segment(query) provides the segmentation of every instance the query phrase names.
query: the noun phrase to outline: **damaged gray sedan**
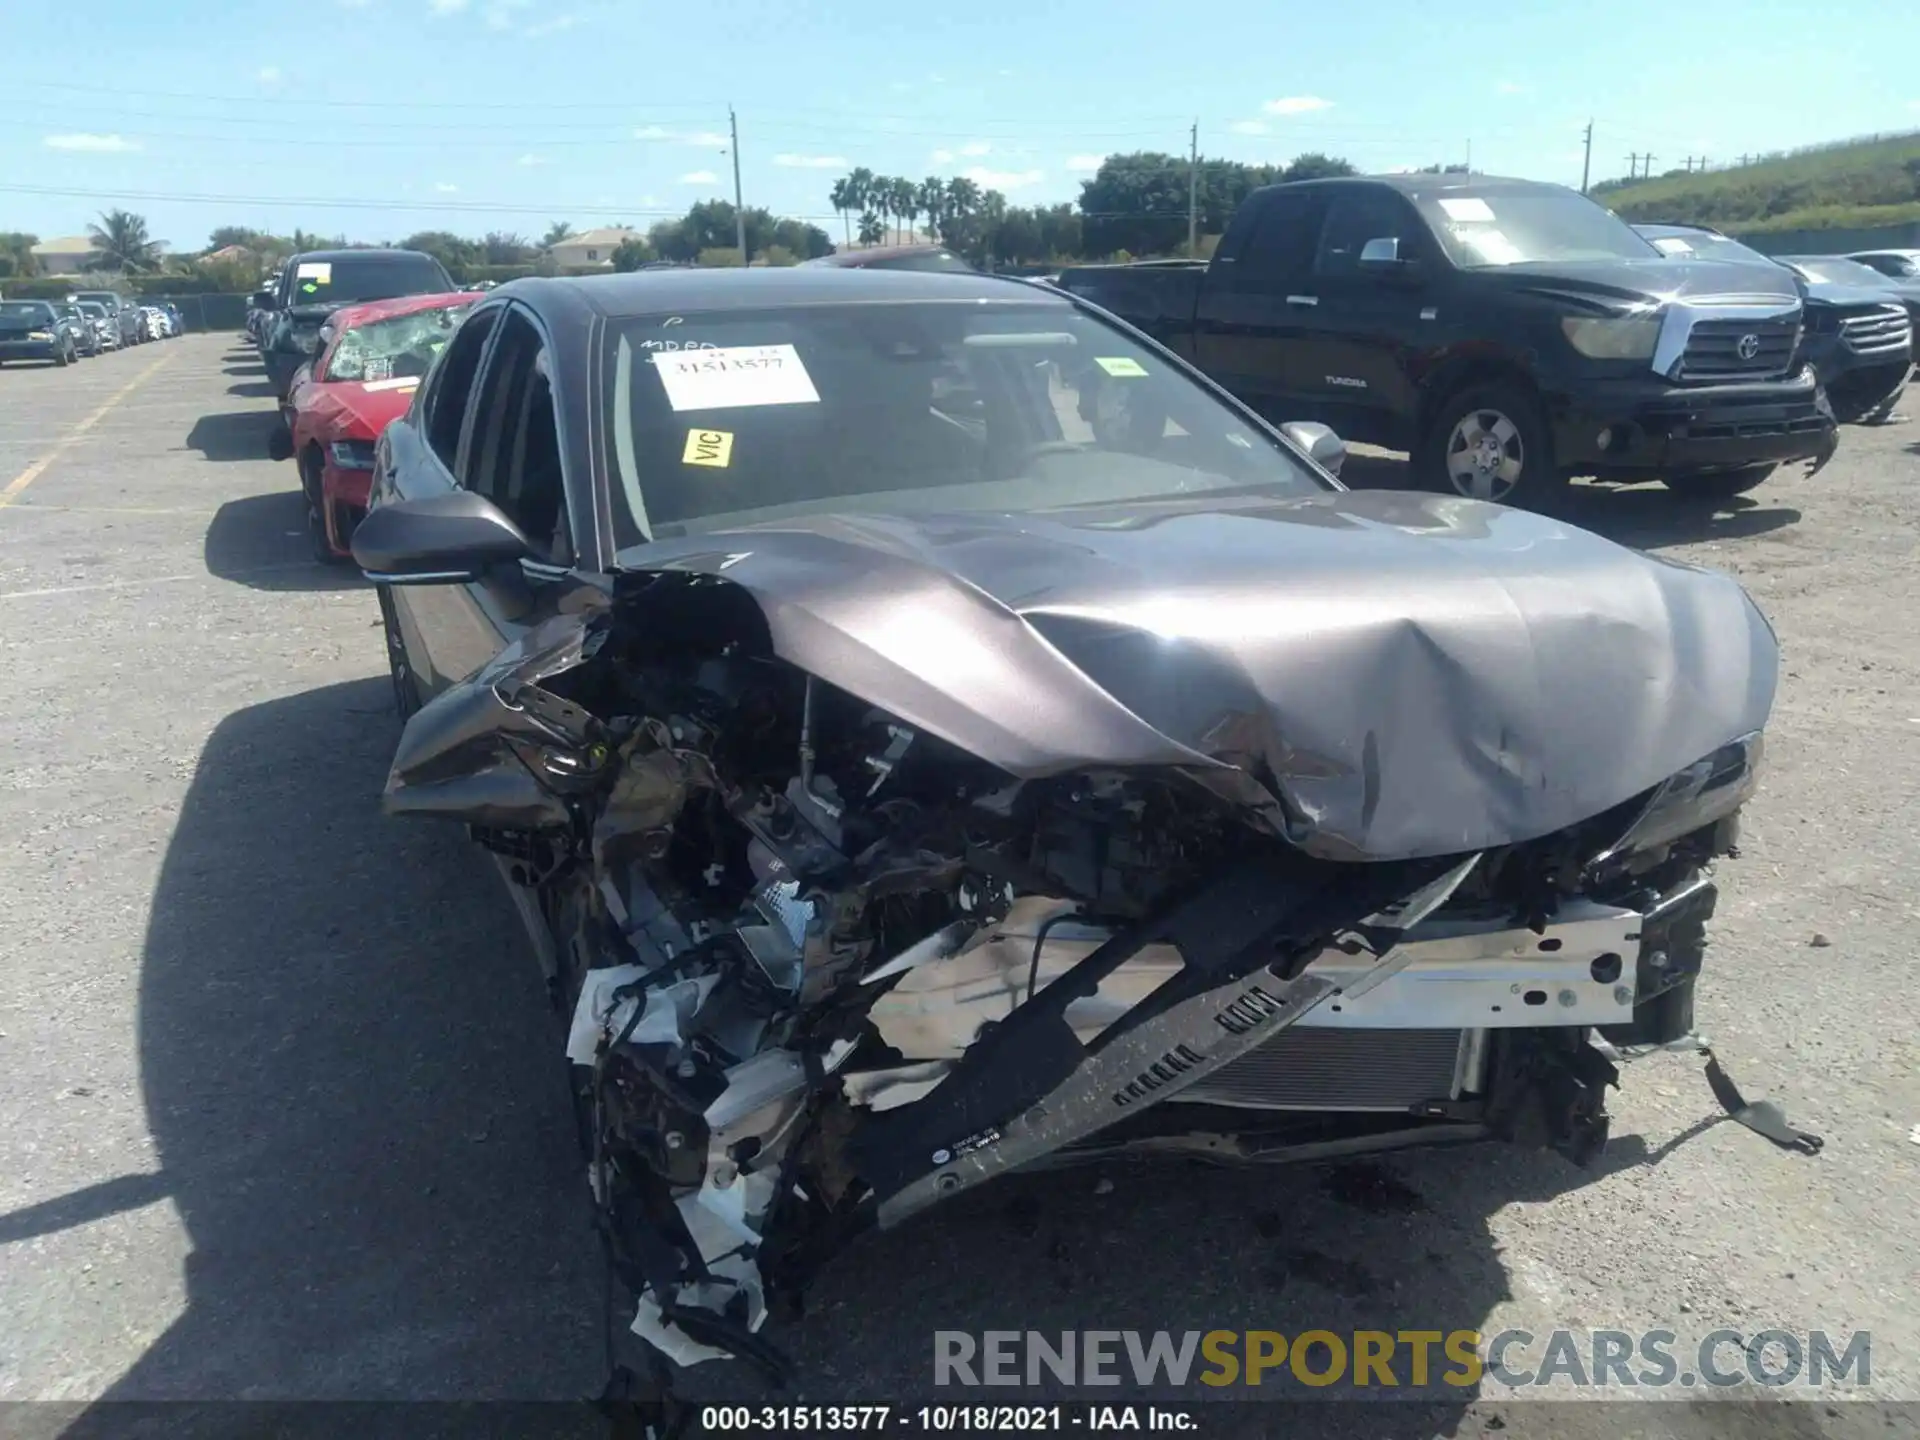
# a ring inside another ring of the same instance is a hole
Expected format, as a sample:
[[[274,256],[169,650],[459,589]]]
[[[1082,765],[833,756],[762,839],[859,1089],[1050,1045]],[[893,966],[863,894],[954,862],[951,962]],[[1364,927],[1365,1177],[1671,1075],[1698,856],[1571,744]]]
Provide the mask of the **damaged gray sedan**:
[[[373,504],[352,549],[378,587],[403,730],[384,800],[389,813],[458,820],[507,875],[562,1013],[593,1197],[641,1339],[680,1365],[729,1356],[780,1373],[763,1321],[842,1245],[1013,1170],[1139,1153],[1262,1163],[1495,1137],[1590,1159],[1607,1138],[1604,1096],[1622,1052],[1688,1037],[1717,858],[1732,850],[1777,681],[1775,637],[1733,579],[1642,555],[1550,518],[1461,498],[1347,491],[1307,453],[1329,436],[1277,429],[1144,337],[1073,297],[991,277],[825,269],[514,281],[475,307],[378,451]]]

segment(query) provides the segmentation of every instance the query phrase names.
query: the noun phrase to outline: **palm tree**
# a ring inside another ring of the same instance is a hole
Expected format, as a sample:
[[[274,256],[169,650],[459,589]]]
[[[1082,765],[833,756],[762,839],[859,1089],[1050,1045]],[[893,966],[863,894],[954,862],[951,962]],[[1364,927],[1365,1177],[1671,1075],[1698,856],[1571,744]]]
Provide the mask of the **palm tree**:
[[[862,214],[858,236],[860,243],[869,246],[881,243],[886,238],[886,227],[880,215],[871,209]]]
[[[851,238],[849,212],[858,207],[850,189],[852,177],[848,176],[835,181],[830,191],[830,204],[843,220],[843,234],[850,244]]]
[[[575,232],[571,225],[564,221],[554,221],[547,229],[541,240],[541,248],[547,249],[570,238]]]
[[[889,238],[891,228],[889,223],[893,217],[892,202],[892,178],[882,175],[875,175],[871,181],[864,201],[869,212],[879,217],[882,222],[881,243]]]
[[[123,210],[114,210],[102,214],[100,223],[89,226],[90,238],[94,253],[87,268],[118,270],[129,274],[146,273],[159,270],[162,252],[159,243],[149,238],[145,218]]]
[[[946,212],[948,199],[946,183],[941,178],[929,176],[919,184],[917,192],[918,211],[927,217],[927,227],[930,235],[938,237],[942,219]]]
[[[913,240],[914,236],[913,225],[919,213],[918,201],[919,192],[916,184],[907,178],[896,177],[889,180],[889,201],[892,212],[906,221],[906,239]]]

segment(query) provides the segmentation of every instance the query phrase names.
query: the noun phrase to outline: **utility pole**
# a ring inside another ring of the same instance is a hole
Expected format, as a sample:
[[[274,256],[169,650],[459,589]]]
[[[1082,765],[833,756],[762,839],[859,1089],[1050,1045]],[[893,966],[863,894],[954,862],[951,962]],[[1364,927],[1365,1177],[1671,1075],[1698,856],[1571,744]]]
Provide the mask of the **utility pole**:
[[[729,105],[729,116],[736,213],[736,234],[737,246],[742,257],[742,267],[751,261],[747,249],[741,178],[737,118],[733,108]]]
[[[1190,129],[1189,223],[1188,244],[1188,259],[1197,258],[1198,221],[1197,206],[1198,173],[1197,152],[1197,118]]]
[[[1472,143],[1470,137],[1466,142],[1465,161],[1466,173],[1472,174]]]
[[[1652,166],[1655,158],[1652,152],[1647,152],[1643,158],[1643,169],[1642,178],[1651,178]]]
[[[1631,152],[1629,158],[1630,165],[1629,172],[1629,179],[1637,179],[1639,174],[1638,165],[1640,158],[1639,152]]]
[[[1581,192],[1584,194],[1588,193],[1589,187],[1593,134],[1593,123],[1591,118],[1585,128],[1584,137],[1584,153]]]

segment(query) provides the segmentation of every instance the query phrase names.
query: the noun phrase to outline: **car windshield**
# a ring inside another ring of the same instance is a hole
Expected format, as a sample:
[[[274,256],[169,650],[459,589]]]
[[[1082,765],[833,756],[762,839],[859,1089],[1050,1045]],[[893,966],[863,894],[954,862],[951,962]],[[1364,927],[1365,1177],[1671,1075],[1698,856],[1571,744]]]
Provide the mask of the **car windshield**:
[[[399,377],[424,377],[463,316],[473,307],[470,303],[429,309],[351,327],[339,339],[322,378],[327,381],[369,382]]]
[[[1883,274],[1903,278],[1920,278],[1920,261],[1912,257],[1897,255],[1875,255],[1868,266]]]
[[[1870,267],[1847,259],[1818,257],[1791,257],[1788,263],[1808,280],[1816,282],[1886,290],[1886,276]]]
[[[1416,203],[1456,266],[1475,269],[1532,263],[1657,258],[1659,252],[1629,225],[1598,204],[1571,190],[1494,190],[1480,196],[1453,192],[1416,197]]]
[[[23,302],[0,302],[0,318],[15,320],[39,321],[53,319],[52,307],[44,302]]]
[[[295,260],[291,282],[290,306],[319,304],[334,305],[452,291],[456,288],[439,264],[428,256],[371,257],[324,260]]]
[[[109,292],[78,292],[76,299],[89,301],[100,304],[104,307],[109,307],[117,305],[119,297]]]
[[[610,338],[611,441],[627,514],[615,517],[622,544],[745,523],[834,512],[1023,511],[1239,491],[1311,495],[1327,487],[1294,454],[1193,380],[1090,315],[1062,305],[925,303],[744,312],[628,321]]]
[[[83,301],[78,303],[79,310],[84,314],[93,318],[104,318],[107,313],[104,306],[96,302]]]
[[[1665,232],[1644,229],[1639,231],[1662,254],[1672,258],[1767,264],[1777,263],[1766,256],[1728,237],[1704,232]]]

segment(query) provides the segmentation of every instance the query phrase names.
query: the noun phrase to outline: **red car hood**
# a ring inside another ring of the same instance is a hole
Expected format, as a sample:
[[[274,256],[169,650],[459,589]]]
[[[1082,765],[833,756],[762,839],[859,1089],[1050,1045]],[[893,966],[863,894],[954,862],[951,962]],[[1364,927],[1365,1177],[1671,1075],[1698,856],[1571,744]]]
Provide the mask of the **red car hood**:
[[[316,383],[308,386],[300,399],[298,422],[310,438],[324,440],[376,440],[387,425],[407,411],[418,387],[419,377],[401,377],[381,381]]]

